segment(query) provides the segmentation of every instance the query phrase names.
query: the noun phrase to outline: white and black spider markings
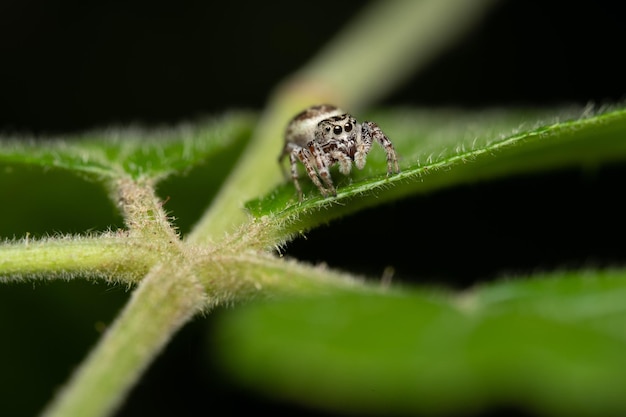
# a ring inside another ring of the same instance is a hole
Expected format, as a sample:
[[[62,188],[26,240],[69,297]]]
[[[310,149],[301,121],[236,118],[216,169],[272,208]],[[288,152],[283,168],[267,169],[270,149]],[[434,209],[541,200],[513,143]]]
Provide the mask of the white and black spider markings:
[[[297,115],[289,122],[285,134],[285,145],[278,159],[280,166],[285,156],[289,155],[291,170],[291,177],[301,201],[303,197],[302,190],[298,181],[297,162],[300,161],[304,166],[309,177],[324,197],[336,196],[336,190],[329,171],[330,166],[338,164],[340,172],[345,175],[350,173],[353,161],[359,170],[365,166],[367,154],[371,151],[373,141],[378,142],[385,150],[387,157],[387,175],[399,172],[397,155],[391,142],[376,123],[365,121],[360,123],[351,115],[332,105],[316,105],[308,108]]]

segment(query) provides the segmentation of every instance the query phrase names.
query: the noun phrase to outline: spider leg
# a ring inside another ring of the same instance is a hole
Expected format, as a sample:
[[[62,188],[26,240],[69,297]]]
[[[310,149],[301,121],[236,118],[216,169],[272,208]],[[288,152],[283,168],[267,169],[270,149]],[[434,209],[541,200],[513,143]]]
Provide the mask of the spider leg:
[[[308,176],[320,191],[322,195],[326,197],[329,192],[322,184],[315,169],[315,161],[311,153],[308,149],[299,147],[294,149],[290,155],[291,165],[291,172],[293,181],[298,193],[299,199],[302,202],[303,196],[301,188],[298,182],[297,167],[296,161],[299,160],[304,166]]]
[[[312,141],[307,145],[309,151],[311,155],[314,159],[317,172],[321,178],[324,183],[326,187],[325,191],[330,194],[336,197],[336,190],[332,181],[329,170],[329,166],[330,164],[321,147],[317,142]],[[324,196],[327,196],[327,193],[321,192]],[[322,191],[323,188],[318,187]]]
[[[376,140],[385,150],[387,158],[387,175],[400,172],[396,152],[391,142],[375,122],[364,122],[362,125],[362,131],[363,141],[366,147],[366,153],[368,152],[371,146],[372,140]]]

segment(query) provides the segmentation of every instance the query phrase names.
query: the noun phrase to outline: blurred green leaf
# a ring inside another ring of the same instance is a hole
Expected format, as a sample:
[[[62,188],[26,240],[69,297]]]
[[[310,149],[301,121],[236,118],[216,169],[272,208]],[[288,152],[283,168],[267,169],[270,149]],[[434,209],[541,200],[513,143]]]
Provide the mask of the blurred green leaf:
[[[377,294],[338,294],[326,297],[295,299],[252,304],[224,315],[217,328],[219,362],[246,384],[281,398],[335,411],[384,415],[424,413],[430,415],[477,411],[502,404],[515,405],[546,415],[590,416],[623,415],[626,411],[626,326],[626,270],[557,273],[536,278],[492,284],[459,296],[422,290]]]
[[[67,170],[51,170],[35,166],[19,164],[5,164],[0,161],[0,188],[3,202],[0,206],[0,239],[28,236],[35,237],[58,234],[71,234],[88,231],[95,232],[123,227],[123,220],[103,187],[88,181]]]
[[[0,144],[0,163],[11,164],[25,164],[65,169],[86,174],[90,177],[116,178],[122,175],[127,175],[133,178],[160,178],[175,172],[184,172],[244,136],[249,136],[252,128],[253,118],[250,114],[234,113],[218,119],[213,119],[197,124],[184,124],[177,127],[148,130],[134,127],[96,131],[61,140],[32,141],[18,140],[3,140]]]

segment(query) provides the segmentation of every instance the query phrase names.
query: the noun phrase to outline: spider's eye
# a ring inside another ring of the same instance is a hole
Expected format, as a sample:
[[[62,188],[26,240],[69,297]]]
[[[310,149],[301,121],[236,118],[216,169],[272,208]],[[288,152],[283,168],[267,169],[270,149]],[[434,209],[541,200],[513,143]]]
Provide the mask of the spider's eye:
[[[344,128],[345,132],[349,132],[351,131],[353,127],[351,123],[346,123],[344,126]]]
[[[333,133],[337,135],[341,133],[342,133],[342,129],[341,126],[334,126],[333,131]]]
[[[326,128],[325,126],[325,131],[328,132],[332,129],[331,128],[327,126]]]

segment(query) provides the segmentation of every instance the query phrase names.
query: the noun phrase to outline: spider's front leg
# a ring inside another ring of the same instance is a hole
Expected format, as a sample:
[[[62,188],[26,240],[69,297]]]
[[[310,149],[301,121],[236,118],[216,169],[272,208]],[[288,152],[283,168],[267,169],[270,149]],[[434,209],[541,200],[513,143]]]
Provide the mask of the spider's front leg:
[[[364,121],[362,124],[361,136],[362,134],[362,142],[357,147],[357,151],[355,155],[355,162],[360,170],[365,163],[365,155],[370,151],[373,140],[377,141],[385,150],[387,159],[387,175],[400,172],[396,153],[392,143],[376,123]],[[356,160],[361,157],[362,161]]]
[[[290,154],[291,172],[292,179],[298,194],[299,200],[303,201],[303,195],[302,190],[298,181],[297,163],[298,159],[304,166],[308,176],[316,186],[324,197],[328,196],[330,193],[334,195],[335,191],[331,181],[329,189],[325,188],[321,182],[316,171],[317,159],[313,155],[309,149],[301,147],[295,147]]]
[[[317,141],[312,141],[307,144],[308,151],[314,160],[317,173],[324,183],[326,189],[318,185],[318,187],[325,198],[329,194],[336,196],[336,191],[330,175],[329,168],[331,162]],[[309,172],[309,175],[314,183],[318,184],[319,181],[316,175],[314,179]],[[315,183],[317,179],[318,183]]]

